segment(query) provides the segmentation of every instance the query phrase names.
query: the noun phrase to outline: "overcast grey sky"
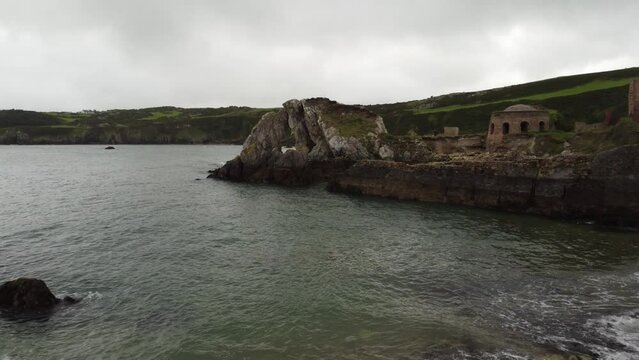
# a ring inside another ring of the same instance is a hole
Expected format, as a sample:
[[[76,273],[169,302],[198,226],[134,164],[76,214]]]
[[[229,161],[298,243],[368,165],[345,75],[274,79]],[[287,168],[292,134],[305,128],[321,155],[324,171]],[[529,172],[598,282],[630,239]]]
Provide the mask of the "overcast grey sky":
[[[39,110],[64,110],[134,108],[167,105],[187,107],[240,105],[272,107],[292,98],[326,96],[345,103],[383,103],[419,99],[455,91],[477,90],[569,74],[639,66],[639,1],[545,0],[510,1],[476,0],[315,1],[295,0],[174,0],[0,0],[0,108],[19,108]]]

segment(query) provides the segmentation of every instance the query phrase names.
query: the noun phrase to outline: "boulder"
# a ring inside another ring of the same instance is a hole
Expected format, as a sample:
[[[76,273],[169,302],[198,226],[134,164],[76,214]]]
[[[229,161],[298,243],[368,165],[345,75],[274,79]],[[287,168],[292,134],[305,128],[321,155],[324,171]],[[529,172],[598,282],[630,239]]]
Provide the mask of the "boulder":
[[[55,297],[46,285],[44,281],[38,279],[28,278],[18,278],[18,279],[6,282],[0,286],[0,308],[20,312],[36,312],[49,310],[62,301]],[[64,298],[64,303],[70,304],[77,303],[76,299],[68,296]]]

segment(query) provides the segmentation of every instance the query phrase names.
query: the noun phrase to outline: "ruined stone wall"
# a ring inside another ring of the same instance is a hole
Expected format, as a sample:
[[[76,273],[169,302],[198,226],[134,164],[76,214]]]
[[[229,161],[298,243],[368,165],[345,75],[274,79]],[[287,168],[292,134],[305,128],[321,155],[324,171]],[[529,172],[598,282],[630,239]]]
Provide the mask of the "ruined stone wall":
[[[444,127],[444,136],[451,137],[459,136],[459,128],[457,127]]]

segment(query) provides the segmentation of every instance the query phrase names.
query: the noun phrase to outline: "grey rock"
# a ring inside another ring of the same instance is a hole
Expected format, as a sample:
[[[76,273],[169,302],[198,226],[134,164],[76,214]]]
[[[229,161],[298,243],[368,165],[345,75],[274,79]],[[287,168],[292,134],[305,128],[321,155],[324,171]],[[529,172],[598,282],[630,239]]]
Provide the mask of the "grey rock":
[[[212,173],[211,177],[240,181],[263,182],[271,182],[285,184],[301,184],[313,181],[317,174],[328,175],[332,169],[342,169],[345,162],[379,158],[380,141],[378,136],[386,132],[382,118],[361,107],[345,105],[323,98],[301,100],[290,100],[284,103],[281,110],[264,115],[244,143],[240,155]],[[295,148],[282,154],[282,148],[293,135]],[[334,167],[327,166],[326,161],[345,159]],[[322,171],[313,171],[314,166],[320,166]]]

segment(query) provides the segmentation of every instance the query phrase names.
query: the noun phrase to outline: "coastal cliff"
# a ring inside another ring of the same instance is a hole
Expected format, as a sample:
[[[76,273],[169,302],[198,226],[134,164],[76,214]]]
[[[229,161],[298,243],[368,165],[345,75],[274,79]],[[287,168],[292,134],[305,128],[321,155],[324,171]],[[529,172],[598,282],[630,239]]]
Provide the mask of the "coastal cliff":
[[[521,143],[504,152],[486,152],[484,138],[480,135],[419,137],[405,138],[388,135],[381,117],[361,107],[345,105],[323,98],[287,101],[280,110],[264,114],[244,143],[240,155],[213,171],[210,177],[226,180],[293,185],[302,185],[325,180],[330,191],[377,196],[400,199],[456,204],[555,217],[580,219],[633,228],[639,227],[639,145],[616,146],[610,150],[591,153],[570,151],[571,145],[565,142],[561,147],[567,149],[556,155],[547,154],[548,145],[527,134],[512,137]]]

